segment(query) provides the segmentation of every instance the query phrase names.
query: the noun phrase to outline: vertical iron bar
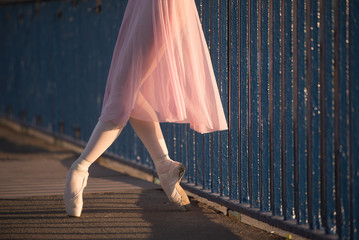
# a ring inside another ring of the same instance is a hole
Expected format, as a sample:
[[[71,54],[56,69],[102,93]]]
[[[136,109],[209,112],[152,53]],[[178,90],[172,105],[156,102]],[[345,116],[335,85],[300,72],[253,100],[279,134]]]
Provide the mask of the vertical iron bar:
[[[217,1],[212,1],[212,39],[213,37],[212,46],[212,50],[213,64],[214,70],[216,77],[219,91],[221,89],[220,74],[219,70],[220,68],[220,34],[219,36],[220,28],[220,22],[219,13],[220,11],[219,0],[215,0]],[[213,155],[212,154],[213,160],[213,191],[216,193],[220,193],[221,179],[221,172],[220,154],[220,133],[216,131],[213,135],[213,147],[212,151]]]
[[[228,26],[227,37],[228,41],[227,45],[228,61],[228,97],[229,95],[228,102],[228,128],[229,126],[228,133],[228,177],[229,185],[228,183],[229,190],[228,194],[231,199],[232,197],[232,191],[233,193],[232,186],[233,188],[232,179],[232,148],[231,144],[232,130],[232,117],[231,113],[232,103],[231,105],[232,97],[232,92],[231,85],[233,80],[232,75],[231,66],[232,68],[232,54],[231,47],[232,43],[231,34],[232,31],[231,26],[232,28],[231,21],[231,17],[232,1],[228,0],[227,5],[228,6],[227,11],[227,20]]]
[[[334,112],[335,112],[334,116],[334,120],[335,136],[334,140],[335,158],[335,179],[336,213],[336,222],[337,232],[340,237],[343,230],[341,226],[342,222],[341,200],[340,195],[341,197],[340,176],[340,167],[341,167],[340,163],[339,134],[340,134],[339,119],[340,112],[339,105],[339,0],[336,0],[334,7],[334,67]]]
[[[309,32],[306,17],[307,7],[306,0],[297,0],[298,5],[297,9],[298,21],[297,19],[298,35],[298,39],[297,44],[298,48],[298,62],[297,66],[298,70],[297,72],[298,76],[297,86],[298,104],[296,108],[298,113],[297,118],[298,118],[297,123],[298,130],[297,134],[298,144],[298,194],[299,210],[298,223],[304,224],[308,223],[308,198],[307,194],[308,190],[307,167],[308,167],[307,162],[308,157],[307,148],[307,128],[308,124],[306,115],[307,111],[308,103],[306,84],[307,84],[306,80],[308,63],[307,62],[307,39]]]
[[[202,172],[203,176],[203,188],[206,189],[210,189],[211,183],[211,169],[210,138],[211,134],[204,134],[203,137],[203,156],[202,154],[203,163],[202,168],[203,168]],[[209,50],[211,53],[211,1],[204,1],[202,2],[203,10],[203,22],[202,22],[204,33]]]
[[[281,105],[280,103],[281,115],[280,119],[281,125],[281,148],[282,182],[282,202],[284,219],[288,220],[287,219],[287,199],[286,192],[287,188],[286,165],[286,154],[285,156],[286,146],[285,142],[286,138],[285,133],[286,133],[285,128],[285,96],[286,98],[285,89],[285,70],[286,72],[285,65],[285,45],[286,47],[285,40],[285,15],[286,17],[285,8],[285,0],[281,0],[280,14],[281,18],[281,22],[280,26],[281,32],[281,43],[280,47],[281,55],[281,63],[280,70],[281,74],[280,81]]]
[[[262,143],[261,145],[262,139],[262,111],[261,107],[262,101],[262,87],[261,89],[262,81],[262,26],[262,1],[258,0],[257,15],[258,20],[257,21],[258,28],[257,29],[258,46],[257,49],[257,62],[258,62],[257,66],[258,72],[257,71],[258,79],[258,121],[258,176],[258,183],[259,187],[258,191],[259,191],[258,201],[261,208],[262,210],[263,203],[262,201],[263,197],[263,193],[262,189],[263,184],[263,180],[262,175],[263,177],[262,168],[263,164],[262,153]]]
[[[248,23],[247,21],[248,27],[247,39],[248,51],[248,73],[247,77],[248,95],[247,103],[248,113],[247,117],[248,127],[248,140],[247,138],[248,146],[248,164],[247,162],[248,168],[248,193],[250,204],[251,207],[255,207],[253,206],[252,189],[252,143],[251,145],[252,131],[251,133],[252,128],[251,113],[252,113],[251,108],[251,87],[251,60],[252,56],[251,45],[251,32],[253,31],[251,27],[251,14],[252,16],[251,9],[251,0],[249,0],[248,7]]]
[[[293,134],[294,142],[293,146],[294,150],[294,212],[297,222],[299,222],[300,215],[299,214],[299,167],[298,158],[298,1],[294,0],[293,3],[293,44],[292,48],[293,54]]]
[[[247,83],[248,81],[248,53],[249,55],[248,36],[249,33],[248,28],[248,17],[249,13],[248,8],[248,1],[241,1],[240,8],[240,25],[239,29],[240,33],[240,85],[240,158],[241,170],[240,174],[241,178],[240,180],[241,184],[240,195],[241,193],[240,203],[249,203],[249,192],[248,161],[248,133],[249,129],[248,118],[248,90],[249,88]]]
[[[269,74],[270,68],[269,58],[270,60],[269,51],[269,7],[270,1],[266,0],[261,0],[261,7],[259,7],[260,11],[261,19],[261,42],[260,46],[261,54],[261,61],[259,61],[261,66],[261,82],[259,87],[261,88],[260,101],[261,116],[260,119],[260,132],[261,136],[260,145],[260,160],[261,165],[260,169],[261,173],[261,211],[270,211],[270,126],[269,117],[270,113],[269,104]]]
[[[345,118],[346,122],[346,126],[344,130],[344,135],[346,135],[346,140],[347,144],[346,151],[348,166],[347,170],[347,174],[349,179],[348,184],[348,200],[347,198],[348,203],[347,212],[344,214],[347,215],[348,227],[348,231],[345,237],[352,238],[353,228],[353,212],[352,205],[353,207],[352,190],[352,174],[351,176],[352,168],[352,161],[350,152],[351,144],[351,134],[350,130],[351,122],[351,108],[350,110],[351,102],[350,95],[351,91],[350,78],[350,27],[350,1],[346,0],[345,3],[345,44],[346,64],[345,68],[346,82],[346,90],[345,88],[346,96],[346,109],[347,113]]]
[[[321,107],[322,121],[323,123],[321,127],[322,137],[322,156],[323,180],[323,192],[322,199],[325,199],[325,205],[323,205],[323,223],[326,233],[335,233],[335,172],[334,167],[335,162],[334,153],[334,76],[334,28],[333,1],[322,1],[321,12],[322,17],[321,20],[322,34],[321,39],[323,43],[321,50],[323,55],[321,58],[321,87],[322,91],[321,98]]]
[[[273,172],[274,170],[273,176],[274,192],[273,196],[274,200],[274,204],[273,215],[281,215],[283,211],[282,200],[282,157],[281,152],[282,148],[281,131],[281,127],[282,123],[281,118],[281,78],[282,74],[281,67],[281,56],[282,54],[281,49],[282,45],[281,32],[281,1],[273,1],[273,67],[273,111]]]
[[[260,150],[259,141],[259,119],[258,115],[260,111],[258,102],[259,96],[259,86],[258,84],[259,80],[258,67],[259,67],[258,54],[258,0],[251,0],[249,6],[249,15],[250,13],[249,22],[249,37],[248,41],[249,49],[249,65],[248,83],[249,89],[248,106],[249,112],[248,117],[249,121],[249,133],[248,137],[249,147],[249,160],[250,192],[251,206],[257,208],[260,206],[259,201],[259,148]]]
[[[312,32],[311,29],[311,1],[307,0],[306,3],[306,50],[307,56],[306,54],[307,73],[306,82],[307,106],[306,110],[307,128],[306,134],[307,136],[307,185],[308,185],[307,189],[308,193],[307,192],[308,212],[308,221],[311,228],[313,228],[313,220],[312,201],[313,203],[312,194],[312,163],[311,159],[312,153],[311,148],[312,144],[311,137],[312,127],[311,118],[312,120],[311,113],[312,106],[311,99],[311,83],[312,79],[311,58],[311,46],[312,48],[311,39]]]
[[[273,213],[274,205],[274,181],[273,183],[274,175],[273,150],[273,3],[269,1],[269,24],[268,28],[269,42],[269,94],[269,139],[270,145],[269,143],[270,150],[269,148],[270,154],[269,153],[270,168],[270,208]]]
[[[359,20],[359,1],[350,1],[349,26],[350,35],[349,36],[349,75],[349,88],[350,110],[350,122],[349,126],[350,144],[351,177],[351,191],[350,195],[351,203],[351,214],[350,219],[351,227],[350,232],[351,230],[350,239],[359,239],[359,190],[358,186],[359,182],[359,130],[358,126],[359,116],[359,88],[358,73],[359,51],[358,44],[356,44],[359,40],[359,24],[357,24]]]
[[[270,146],[270,200],[270,207],[272,212],[274,213],[274,208],[275,204],[274,200],[275,196],[274,189],[274,164],[273,133],[274,129],[273,122],[273,115],[274,113],[273,102],[273,57],[274,59],[273,52],[273,3],[271,0],[269,3],[269,25],[268,29],[269,39],[269,126],[270,124],[269,128],[270,136],[269,134]]]
[[[324,0],[320,0],[320,28],[319,32],[320,48],[320,85],[321,89],[320,94],[320,127],[321,131],[320,140],[320,190],[321,206],[320,210],[322,218],[322,224],[328,233],[327,210],[327,201],[325,200],[327,195],[326,181],[326,165],[325,142],[325,138],[326,134],[325,127],[326,126],[325,119],[326,110],[325,107],[325,70],[326,44],[324,36],[325,36],[326,25],[325,23],[326,19],[325,10]]]
[[[227,117],[228,115],[228,105],[229,97],[228,90],[229,86],[228,77],[229,79],[228,70],[228,57],[230,53],[228,50],[229,45],[228,36],[228,1],[219,1],[219,14],[220,22],[219,20],[220,52],[219,72],[220,80],[220,90],[222,103],[224,108],[224,112]],[[220,182],[221,182],[220,187],[223,196],[229,196],[229,170],[228,163],[229,159],[228,150],[228,131],[222,131],[219,133],[220,143],[220,152],[219,156],[220,160],[221,175]]]
[[[242,109],[240,108],[241,104],[241,86],[240,82],[241,78],[241,65],[242,67],[241,60],[241,41],[240,39],[242,38],[240,32],[241,32],[240,28],[241,24],[241,14],[242,4],[241,0],[238,0],[238,28],[237,32],[238,36],[238,54],[237,58],[238,64],[238,89],[238,108],[239,106],[238,115],[238,167],[238,195],[239,203],[243,202],[242,201],[242,197],[243,197],[241,189],[242,189],[242,163],[242,153],[241,155],[242,149],[241,138],[242,134],[241,130],[242,128],[241,117],[241,113]]]
[[[341,197],[342,203],[341,207],[342,215],[341,223],[342,231],[340,236],[344,239],[349,238],[351,226],[350,219],[350,185],[351,178],[350,171],[351,168],[349,150],[349,138],[350,134],[347,133],[350,118],[349,113],[349,100],[348,93],[349,89],[348,49],[349,40],[348,33],[349,32],[348,25],[349,0],[340,1],[339,10],[340,13],[339,18],[339,52],[340,50],[339,62],[340,66],[339,71],[339,89],[340,119],[339,117],[340,124],[339,128],[340,133],[339,138],[340,146],[341,182]]]
[[[210,188],[213,193],[214,191],[214,183],[213,185],[214,177],[214,170],[213,163],[214,165],[213,154],[213,144],[214,134],[212,133],[210,133],[210,170],[211,168],[210,174],[211,172],[210,181]],[[209,44],[212,61],[213,63],[215,59],[213,56],[213,51],[214,53],[213,47],[214,43],[213,45],[213,1],[210,1],[210,41],[210,46]]]
[[[292,0],[284,0],[282,6],[282,69],[283,67],[282,76],[282,140],[283,144],[282,147],[283,177],[283,190],[286,194],[283,194],[285,205],[283,203],[283,212],[286,219],[292,219],[294,216],[294,148],[293,109],[294,108],[293,101],[293,24],[293,7]]]

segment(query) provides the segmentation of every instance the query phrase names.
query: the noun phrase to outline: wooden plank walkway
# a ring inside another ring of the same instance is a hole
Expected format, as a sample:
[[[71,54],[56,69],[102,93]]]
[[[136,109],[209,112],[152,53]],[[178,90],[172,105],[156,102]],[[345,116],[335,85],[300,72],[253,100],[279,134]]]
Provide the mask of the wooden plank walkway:
[[[17,197],[59,195],[63,194],[66,175],[69,168],[72,162],[77,159],[77,154],[68,150],[55,146],[29,136],[19,135],[4,127],[0,127],[0,198]],[[147,189],[160,189],[159,185],[147,182],[110,170],[95,163],[90,169],[90,177],[84,193],[113,192]]]
[[[192,200],[192,207],[190,212],[180,212],[170,203],[158,185],[128,176],[95,164],[90,169],[90,178],[84,194],[84,208],[80,218],[71,218],[66,215],[62,198],[66,174],[72,162],[77,158],[77,154],[68,150],[54,146],[36,138],[14,132],[0,125],[0,239],[146,239],[201,239],[205,240],[214,239],[282,239],[282,238],[238,222],[220,214],[200,203]]]

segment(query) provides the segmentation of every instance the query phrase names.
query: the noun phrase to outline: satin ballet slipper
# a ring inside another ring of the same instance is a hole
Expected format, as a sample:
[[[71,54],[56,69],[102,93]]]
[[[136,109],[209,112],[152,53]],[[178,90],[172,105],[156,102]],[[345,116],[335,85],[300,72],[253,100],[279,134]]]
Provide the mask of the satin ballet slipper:
[[[87,184],[87,182],[89,174],[87,171],[82,171],[75,169],[70,169],[67,178],[64,197],[65,208],[68,215],[68,216],[75,217],[80,217],[82,212],[83,206],[83,191]],[[76,181],[81,181],[82,179],[82,184],[80,190],[75,194],[68,194],[74,191],[71,190],[71,186],[70,182],[72,178],[74,178],[75,177],[80,178]],[[77,175],[79,176],[74,176]]]
[[[180,194],[181,198],[181,206],[182,206],[186,209],[184,210],[189,210],[191,206],[190,200],[189,199],[187,195],[183,189],[178,182],[176,185],[176,189],[179,194]]]
[[[180,163],[167,159],[171,161],[170,165],[167,171],[162,173],[158,173],[160,183],[169,200],[176,205],[179,209],[183,211],[187,211],[190,204],[189,200],[187,196],[187,195],[179,184],[185,172],[185,167]]]

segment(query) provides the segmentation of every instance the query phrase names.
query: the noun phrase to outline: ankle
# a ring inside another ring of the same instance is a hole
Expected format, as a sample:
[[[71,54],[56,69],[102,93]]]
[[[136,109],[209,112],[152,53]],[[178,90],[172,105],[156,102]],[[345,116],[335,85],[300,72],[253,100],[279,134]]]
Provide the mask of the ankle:
[[[156,168],[156,170],[158,174],[162,174],[168,171],[171,165],[172,161],[167,154],[159,158],[154,159],[154,163]]]
[[[85,159],[82,159],[80,158],[78,159],[72,164],[70,169],[81,171],[87,172],[91,164],[91,162],[90,162]]]

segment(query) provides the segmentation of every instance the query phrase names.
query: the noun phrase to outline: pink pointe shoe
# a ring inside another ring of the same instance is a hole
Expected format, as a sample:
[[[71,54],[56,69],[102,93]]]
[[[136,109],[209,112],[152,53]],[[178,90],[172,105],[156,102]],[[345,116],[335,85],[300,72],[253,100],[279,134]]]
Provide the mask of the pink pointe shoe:
[[[169,165],[168,170],[164,172],[158,173],[160,183],[169,200],[175,204],[180,210],[185,211],[189,210],[190,204],[190,202],[187,195],[183,189],[179,184],[185,172],[185,168],[183,164],[179,163],[167,158],[166,161],[171,161]]]
[[[83,206],[83,191],[87,184],[87,182],[89,174],[87,171],[83,171],[71,168],[70,167],[66,180],[66,185],[65,189],[64,198],[65,208],[68,215],[68,216],[75,217],[80,217],[81,215],[82,210]],[[82,185],[77,185],[80,184]]]

